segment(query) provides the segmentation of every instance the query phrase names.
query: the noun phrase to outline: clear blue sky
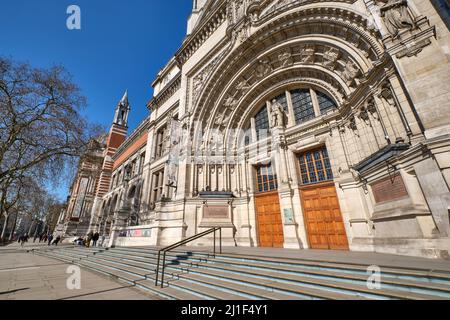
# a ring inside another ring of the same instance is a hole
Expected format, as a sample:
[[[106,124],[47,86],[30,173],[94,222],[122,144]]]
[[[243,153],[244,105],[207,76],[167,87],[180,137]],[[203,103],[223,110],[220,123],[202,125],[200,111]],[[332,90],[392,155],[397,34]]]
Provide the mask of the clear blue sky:
[[[19,0],[9,1],[3,0],[0,7],[0,55],[10,57],[16,60],[27,62],[35,66],[46,67],[56,64],[63,64],[74,77],[74,81],[80,86],[88,101],[87,117],[92,121],[109,127],[114,115],[114,108],[127,88],[132,109],[129,121],[130,132],[149,114],[146,105],[152,95],[151,83],[158,72],[174,54],[181,44],[185,36],[187,22],[192,6],[192,0],[70,0]],[[67,7],[74,4],[81,8],[81,30],[68,30],[66,26],[67,14]],[[57,192],[63,198],[67,193],[67,185]]]

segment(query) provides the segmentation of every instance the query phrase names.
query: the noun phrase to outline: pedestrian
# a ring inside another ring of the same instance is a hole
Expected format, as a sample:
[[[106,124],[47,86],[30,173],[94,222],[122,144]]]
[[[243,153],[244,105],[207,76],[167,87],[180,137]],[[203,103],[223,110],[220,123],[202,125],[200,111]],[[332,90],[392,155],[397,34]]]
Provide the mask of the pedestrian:
[[[60,241],[61,241],[61,237],[58,235],[56,239],[53,241],[53,245],[57,246]]]
[[[93,238],[93,232],[91,231],[87,236],[87,238],[86,247],[89,248],[92,240]]]
[[[100,236],[98,232],[96,232],[93,236],[92,241],[93,239],[93,247],[97,247],[97,243],[99,239]]]
[[[27,242],[28,242],[28,238],[29,238],[28,234],[26,234],[22,237],[21,238],[21,246],[23,247],[26,241]]]
[[[48,246],[52,245],[51,244],[53,239],[53,235],[51,233],[48,237]]]

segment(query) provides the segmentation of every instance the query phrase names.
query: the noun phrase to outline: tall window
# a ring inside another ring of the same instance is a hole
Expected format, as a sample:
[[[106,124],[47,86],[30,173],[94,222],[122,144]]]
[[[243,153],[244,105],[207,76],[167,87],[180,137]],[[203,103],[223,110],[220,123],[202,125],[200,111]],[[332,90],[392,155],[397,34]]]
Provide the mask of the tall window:
[[[154,203],[161,200],[163,193],[164,169],[160,171],[156,172],[153,174],[152,181],[152,187],[151,202]]]
[[[316,117],[310,91],[309,89],[300,89],[291,91],[292,102],[294,110],[294,114],[297,125],[298,124],[304,123],[315,118]]]
[[[255,117],[255,125],[258,139],[260,139],[260,137],[267,137],[270,127],[268,113],[267,107],[265,105],[258,113]]]
[[[144,152],[143,155],[142,153],[140,157],[139,168],[139,173],[140,175],[143,171],[145,160],[145,155],[146,155]]]
[[[166,131],[166,127],[164,125],[164,127],[158,130],[156,138],[155,154],[155,158],[159,158],[163,156],[164,152],[164,140]]]
[[[332,109],[336,109],[337,107],[333,100],[331,100],[328,96],[321,92],[318,91],[316,92],[319,104],[319,109],[320,107],[321,114],[325,114],[332,110]]]
[[[257,184],[258,192],[262,193],[263,192],[268,192],[273,191],[278,189],[277,175],[273,172],[273,169],[271,164],[269,165],[263,166],[259,166],[257,169]]]
[[[303,185],[319,183],[333,180],[333,175],[329,158],[328,153],[326,148],[321,148],[321,149],[310,151],[303,154],[299,156],[300,170],[301,181]]]

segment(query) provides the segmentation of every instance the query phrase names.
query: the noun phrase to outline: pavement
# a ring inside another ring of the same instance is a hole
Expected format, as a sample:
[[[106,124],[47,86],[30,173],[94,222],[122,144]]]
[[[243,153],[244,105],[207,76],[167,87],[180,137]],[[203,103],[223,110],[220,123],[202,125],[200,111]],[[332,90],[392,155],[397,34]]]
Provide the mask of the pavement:
[[[131,287],[126,284],[121,284],[101,275],[82,269],[80,274],[81,282],[80,290],[68,290],[67,283],[72,274],[66,273],[70,265],[54,260],[24,252],[4,252],[0,249],[0,300],[160,300],[160,298],[143,292]],[[18,250],[26,250],[23,247]]]

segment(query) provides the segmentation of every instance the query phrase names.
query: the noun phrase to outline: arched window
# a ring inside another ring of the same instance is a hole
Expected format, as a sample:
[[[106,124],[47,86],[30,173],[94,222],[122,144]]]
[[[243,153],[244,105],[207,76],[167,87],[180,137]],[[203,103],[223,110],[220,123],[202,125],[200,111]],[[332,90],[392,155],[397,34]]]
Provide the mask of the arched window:
[[[295,120],[296,124],[304,123],[315,118],[316,117],[310,91],[309,89],[302,89],[296,90],[291,91],[292,102],[294,111]]]
[[[337,107],[333,100],[330,98],[325,94],[321,92],[318,91],[316,92],[320,110],[321,112],[321,114],[325,114],[332,110],[332,109],[336,109]]]
[[[270,127],[268,113],[267,107],[265,105],[257,114],[255,117],[255,126],[257,134],[258,139],[263,138],[268,136],[268,134]]]

